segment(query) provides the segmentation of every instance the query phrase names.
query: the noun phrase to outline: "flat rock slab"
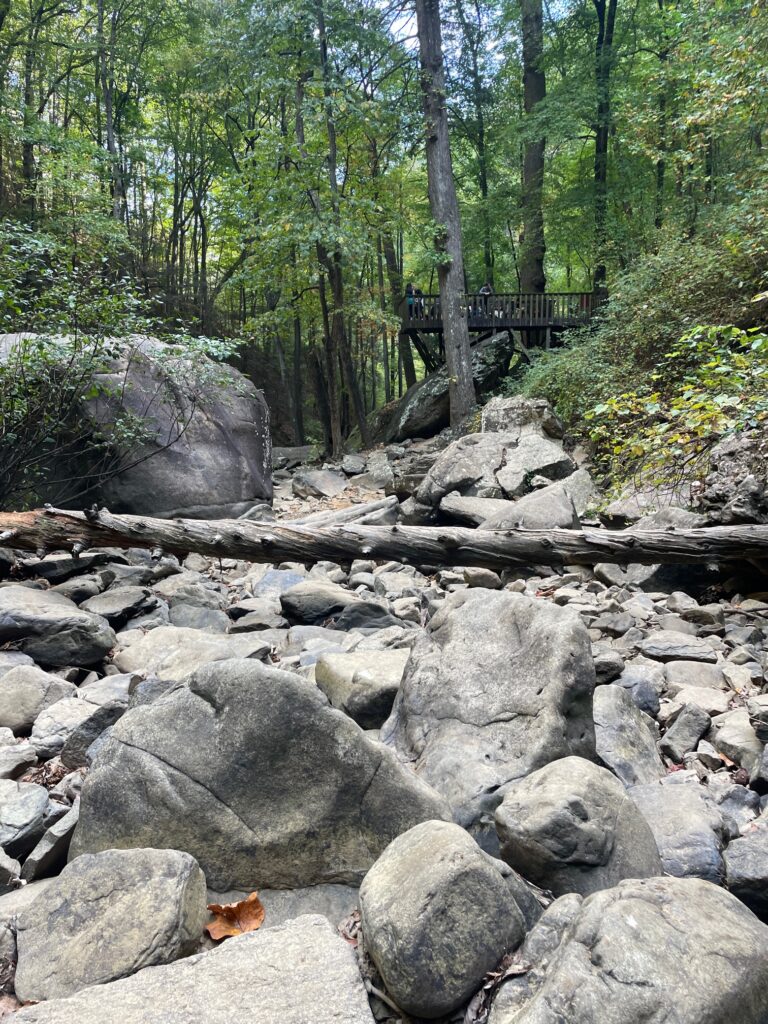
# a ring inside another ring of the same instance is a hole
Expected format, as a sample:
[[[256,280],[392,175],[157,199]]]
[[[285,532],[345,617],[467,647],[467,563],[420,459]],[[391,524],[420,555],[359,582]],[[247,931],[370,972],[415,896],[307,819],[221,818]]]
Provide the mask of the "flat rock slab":
[[[707,882],[692,879],[656,878],[626,881],[585,899],[555,938],[532,931],[521,952],[522,961],[534,960],[533,969],[503,985],[492,1008],[489,1024],[637,1024],[642,1021],[681,1024],[763,1024],[768,1004],[768,928],[730,894]],[[543,917],[538,932],[544,932],[548,924]]]
[[[696,782],[673,782],[640,785],[629,788],[629,795],[645,818],[653,832],[665,872],[676,877],[698,877],[717,884],[722,884],[724,872],[722,853],[725,840],[725,824],[715,802],[705,789]]]
[[[17,921],[18,964],[15,985],[20,1000],[44,1000],[71,995],[83,988],[130,975],[148,966],[166,964],[192,952],[199,944],[207,916],[205,878],[193,857],[174,850],[133,850],[111,850],[95,855],[84,855],[71,862],[38,899],[20,914]]]
[[[120,651],[113,661],[122,672],[140,671],[167,680],[180,680],[203,665],[231,658],[248,658],[261,659],[269,653],[270,645],[259,633],[233,636],[168,625],[156,628],[134,643]]]
[[[168,847],[187,851],[197,858],[213,889],[292,888],[327,882],[357,884],[392,838],[424,819],[448,817],[446,804],[382,745],[370,739],[349,717],[329,706],[323,694],[298,675],[269,668],[255,661],[235,660],[208,665],[152,703],[131,709],[116,723],[94,761],[82,790],[80,820],[73,842],[72,855],[118,847]]]
[[[116,644],[116,637],[106,619],[82,610],[67,598],[50,591],[42,591],[22,586],[11,585],[0,589],[0,645],[14,640],[21,651],[40,663],[55,666],[85,666],[101,661]]]
[[[85,990],[75,996],[22,1009],[15,1018],[21,1024],[179,1024],[228,1024],[245,1019],[251,1024],[375,1024],[352,948],[339,937],[322,916],[303,916],[277,928],[268,928],[228,940],[216,949],[168,966],[146,969],[130,978]]]
[[[656,748],[656,741],[641,711],[636,707],[628,690],[616,684],[608,684],[597,688],[594,695],[594,719],[597,754],[603,763],[627,786],[652,782],[663,777],[666,771]]]
[[[572,754],[591,758],[595,755],[592,705],[595,673],[587,631],[575,612],[508,592],[467,589],[448,596],[415,644],[390,718],[382,729],[382,740],[393,747],[402,759],[414,764],[419,775],[447,797],[458,823],[469,827],[500,803],[506,785],[551,761]]]
[[[49,798],[47,790],[43,787],[35,784],[10,780],[0,780],[0,845],[11,857],[22,857],[28,853],[42,836],[45,830],[43,822],[49,807]]]
[[[639,647],[642,654],[648,658],[664,662],[669,661],[695,661],[714,664],[717,660],[717,655],[713,648],[704,640],[684,633],[672,630],[659,630],[653,632],[645,639],[640,642]]]

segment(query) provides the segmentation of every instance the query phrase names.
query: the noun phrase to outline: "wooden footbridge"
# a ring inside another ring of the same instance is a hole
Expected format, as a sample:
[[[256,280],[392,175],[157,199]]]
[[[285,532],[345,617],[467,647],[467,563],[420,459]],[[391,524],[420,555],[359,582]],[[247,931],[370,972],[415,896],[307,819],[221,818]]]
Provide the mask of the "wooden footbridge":
[[[575,293],[536,293],[466,294],[463,308],[470,334],[485,336],[504,331],[519,332],[522,347],[550,347],[564,329],[585,325],[591,318],[599,300],[592,291]],[[414,294],[405,297],[401,309],[401,332],[409,337],[422,358],[428,371],[436,368],[442,360],[443,352],[442,334],[443,330],[440,296],[433,294],[425,295]],[[437,335],[439,354],[434,352],[434,344],[430,345],[421,335]]]

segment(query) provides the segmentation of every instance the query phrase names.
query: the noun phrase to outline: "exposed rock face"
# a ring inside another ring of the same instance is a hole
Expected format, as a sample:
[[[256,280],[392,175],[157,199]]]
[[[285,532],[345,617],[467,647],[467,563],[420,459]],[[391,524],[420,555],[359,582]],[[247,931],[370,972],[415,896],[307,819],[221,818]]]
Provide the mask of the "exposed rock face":
[[[701,491],[696,495],[696,505],[712,521],[723,523],[768,523],[768,436],[764,429],[735,434],[719,442],[710,453],[710,472]]]
[[[323,695],[297,676],[250,661],[235,660],[208,665],[155,701],[127,712],[113,728],[83,787],[80,820],[73,843],[72,855],[115,847],[168,847],[188,851],[199,861],[211,888],[295,887],[326,882],[357,883],[391,839],[423,819],[447,817],[447,809],[435,792],[399,764],[391,753],[370,739],[346,715],[328,706]]]
[[[115,634],[105,619],[81,610],[72,601],[51,591],[43,591],[21,586],[0,587],[0,645],[12,641],[25,653],[41,663],[53,666],[75,665],[86,666],[102,660],[116,644]]]
[[[653,833],[622,785],[609,771],[581,758],[567,757],[539,769],[510,787],[495,814],[503,858],[525,877],[559,896],[571,892],[587,895],[611,887],[626,878],[644,878],[662,874],[662,867]]]
[[[595,677],[587,632],[574,613],[506,592],[471,589],[448,596],[430,622],[426,633],[415,644],[390,718],[382,729],[382,739],[395,748],[402,759],[413,763],[421,777],[447,796],[457,822],[469,827],[499,803],[509,783],[558,758],[573,754],[595,757],[592,700]]]
[[[420,824],[394,840],[369,871],[360,890],[361,919],[365,945],[380,972],[390,994],[405,1011],[418,1017],[435,1018],[456,1009],[479,988],[485,974],[496,966],[505,953],[516,948],[525,936],[525,922],[496,862],[483,853],[471,837],[456,824],[430,821]]]
[[[569,904],[563,923],[556,922],[557,903],[553,905],[527,939],[520,956],[524,961],[534,959],[534,970],[505,982],[495,1002],[488,1024],[625,1024],[642,1021],[664,1021],[674,1024],[719,1024],[725,1020],[739,1024],[761,1024],[765,1019],[768,978],[768,928],[732,896],[710,883],[693,879],[655,878],[623,881],[617,886],[588,897],[577,910]]]
[[[20,1024],[102,1024],[108,1021],[129,1024],[224,1024],[242,1019],[245,1006],[250,1024],[375,1024],[352,949],[333,930],[323,917],[305,915],[276,928],[267,928],[228,940],[216,949],[173,964],[142,971],[130,978],[89,988],[67,999],[56,999],[20,1010],[17,1018]]]
[[[449,382],[447,369],[443,366],[411,387],[398,402],[386,407],[372,418],[372,431],[375,442],[399,441],[409,437],[429,437],[449,424]],[[472,372],[478,397],[492,390],[505,375],[514,349],[513,341],[508,334],[502,333],[474,346],[472,350]]]
[[[84,855],[71,862],[46,890],[45,894],[20,914],[17,926],[18,962],[15,986],[20,1000],[44,1000],[70,995],[87,986],[100,984],[132,974],[146,966],[169,963],[196,950],[207,916],[205,879],[193,857],[173,850],[140,850],[109,850],[94,856]]]

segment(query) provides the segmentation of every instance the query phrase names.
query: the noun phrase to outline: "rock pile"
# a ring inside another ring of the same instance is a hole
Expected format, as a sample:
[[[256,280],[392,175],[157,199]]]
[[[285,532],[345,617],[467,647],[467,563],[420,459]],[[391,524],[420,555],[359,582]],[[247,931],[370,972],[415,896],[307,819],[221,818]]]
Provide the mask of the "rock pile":
[[[603,567],[505,571],[372,563],[264,564],[106,550],[19,562],[0,590],[0,980],[19,1023],[217,1024],[242,1017],[269,1024],[432,1020],[498,1024],[629,1024],[645,1022],[766,1024],[768,1009],[768,594],[662,588],[656,576],[617,580]],[[557,423],[545,406],[504,401],[486,407],[485,432],[458,441],[399,446],[326,469],[373,496],[405,489],[437,517],[511,516],[531,497],[561,508],[563,493],[577,510],[578,463],[562,447]],[[257,889],[266,912],[260,930],[214,944],[204,933],[208,903],[235,903]],[[278,502],[333,513],[340,495],[305,497],[307,466],[277,472]]]

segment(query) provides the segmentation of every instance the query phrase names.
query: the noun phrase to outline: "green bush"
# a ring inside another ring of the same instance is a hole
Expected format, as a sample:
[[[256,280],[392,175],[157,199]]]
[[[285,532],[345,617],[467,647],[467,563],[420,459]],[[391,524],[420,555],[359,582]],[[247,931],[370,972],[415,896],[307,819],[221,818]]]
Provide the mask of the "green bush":
[[[688,485],[707,474],[709,450],[724,436],[768,423],[768,334],[757,329],[743,330],[733,326],[697,327],[682,337],[646,385],[607,399],[586,414],[597,464],[607,478],[620,482],[632,477],[645,484],[671,486]]]

